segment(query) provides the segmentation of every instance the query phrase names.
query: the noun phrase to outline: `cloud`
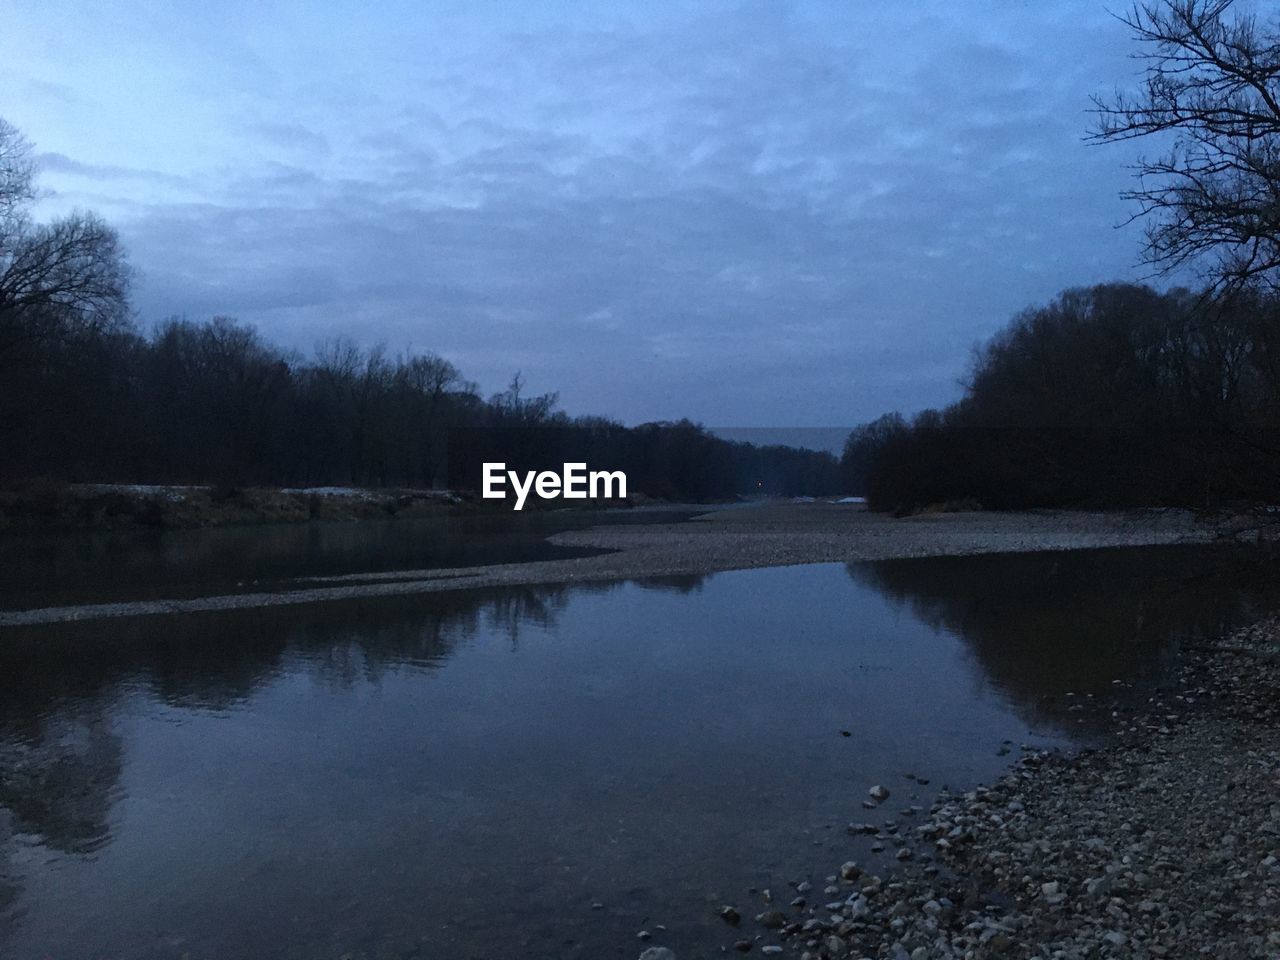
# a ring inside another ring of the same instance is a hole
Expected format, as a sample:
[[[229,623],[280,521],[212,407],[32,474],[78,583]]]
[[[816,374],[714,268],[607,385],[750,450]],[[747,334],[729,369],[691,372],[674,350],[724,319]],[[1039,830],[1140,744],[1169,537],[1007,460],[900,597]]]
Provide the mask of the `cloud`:
[[[330,151],[330,145],[326,137],[296,122],[273,122],[268,121],[249,124],[248,129],[250,133],[261,138],[269,144],[293,151],[299,151],[314,157],[326,157]]]
[[[41,173],[63,174],[94,181],[139,181],[180,186],[191,186],[191,181],[187,178],[154,170],[113,165],[80,162],[58,152],[43,152],[36,155],[36,161]]]
[[[846,424],[897,406],[910,410],[952,399],[972,346],[1023,306],[1069,286],[1134,275],[1138,236],[1111,228],[1123,217],[1124,153],[1083,146],[1088,95],[1129,70],[1101,5],[1086,18],[1064,1],[1031,7],[996,6],[983,21],[961,17],[947,4],[783,7],[776,4],[666,6],[647,15],[539,6],[504,31],[484,3],[427,21],[389,8],[354,25],[344,11],[260,25],[252,41],[231,31],[227,62],[200,60],[225,81],[226,104],[191,98],[190,81],[176,82],[156,113],[190,109],[209,119],[191,148],[153,166],[143,150],[116,145],[108,159],[95,157],[95,138],[47,129],[59,149],[45,155],[49,172],[99,184],[101,201],[115,212],[144,277],[137,302],[143,317],[236,313],[286,345],[304,347],[334,334],[440,351],[491,390],[520,368],[534,390],[558,390],[568,408],[643,420],[688,415],[718,424]],[[283,40],[300,29],[314,40],[315,56],[304,57]],[[186,192],[140,192],[150,178]],[[66,84],[73,92],[91,81],[69,69]]]

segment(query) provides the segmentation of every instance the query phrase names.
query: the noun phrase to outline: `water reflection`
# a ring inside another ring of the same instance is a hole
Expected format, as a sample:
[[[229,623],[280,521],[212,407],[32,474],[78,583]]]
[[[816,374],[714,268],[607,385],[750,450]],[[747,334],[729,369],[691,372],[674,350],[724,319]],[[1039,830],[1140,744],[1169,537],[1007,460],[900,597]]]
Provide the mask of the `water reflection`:
[[[725,931],[707,904],[806,875],[820,877],[839,858],[870,859],[843,831],[871,782],[890,783],[893,809],[919,801],[901,775],[908,770],[955,785],[994,775],[1004,763],[994,748],[1033,727],[1056,743],[1081,731],[1066,691],[1125,697],[1159,682],[1177,641],[1276,606],[1276,586],[1224,566],[1234,553],[1183,548],[815,566],[619,583],[468,591],[204,614],[48,625],[0,632],[0,954],[145,957],[411,956],[634,956],[634,931],[663,922],[678,954],[717,950]]]
[[[310,664],[331,682],[350,684],[358,679],[375,680],[387,666],[407,663],[435,669],[449,659],[455,646],[484,629],[498,630],[517,644],[521,630],[532,625],[550,629],[568,601],[569,588],[538,586],[486,592],[463,591],[420,596],[359,599],[341,602],[166,617],[125,618],[119,622],[71,623],[6,631],[0,649],[0,672],[7,696],[12,688],[15,698],[0,708],[0,717],[41,715],[61,709],[64,704],[98,700],[123,683],[143,687],[169,705],[212,710],[227,709],[249,700],[264,683],[279,675],[286,655],[312,653]],[[604,584],[582,586],[584,591],[611,589]]]
[[[124,750],[110,720],[93,698],[60,699],[55,708],[35,713],[21,691],[6,691],[0,706],[0,937],[14,918],[9,911],[23,890],[13,862],[18,838],[31,838],[50,850],[73,856],[87,856],[110,842],[109,814],[116,797]]]
[[[976,556],[961,562],[949,557],[848,564],[851,580],[871,587],[908,609],[913,618],[961,638],[986,681],[999,688],[1030,722],[1065,727],[1106,725],[1106,706],[1120,697],[1113,680],[1148,687],[1159,682],[1182,640],[1216,637],[1232,627],[1253,621],[1280,605],[1280,585],[1274,576],[1275,564],[1254,548],[1219,546],[1077,551],[1069,553]],[[1099,709],[1082,711],[1082,699],[1097,698]]]
[[[107,817],[121,769],[122,747],[108,720],[92,707],[78,706],[52,715],[15,724],[16,730],[6,723],[4,736],[0,743],[0,804],[10,812],[10,831],[39,835],[42,843],[57,851],[73,854],[90,854],[108,841]]]

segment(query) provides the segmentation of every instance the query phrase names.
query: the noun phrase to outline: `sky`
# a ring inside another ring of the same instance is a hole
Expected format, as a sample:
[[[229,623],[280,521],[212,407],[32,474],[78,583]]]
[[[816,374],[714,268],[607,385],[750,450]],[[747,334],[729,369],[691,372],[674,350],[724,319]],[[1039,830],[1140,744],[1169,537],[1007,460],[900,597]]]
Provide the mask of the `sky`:
[[[528,392],[558,391],[563,409],[639,422],[686,416],[713,426],[847,426],[895,409],[908,413],[956,399],[975,347],[1022,310],[1072,286],[1144,278],[1141,230],[1122,198],[1139,146],[1085,144],[1091,95],[1133,85],[1140,72],[1126,28],[1095,0],[867,2],[422,2],[91,2],[11,0],[0,37],[0,114],[33,140],[42,166],[42,217],[75,208],[97,210],[119,228],[138,274],[133,305],[144,328],[172,315],[239,317],[281,346],[306,352],[331,337],[442,354],[490,394],[520,371]]]

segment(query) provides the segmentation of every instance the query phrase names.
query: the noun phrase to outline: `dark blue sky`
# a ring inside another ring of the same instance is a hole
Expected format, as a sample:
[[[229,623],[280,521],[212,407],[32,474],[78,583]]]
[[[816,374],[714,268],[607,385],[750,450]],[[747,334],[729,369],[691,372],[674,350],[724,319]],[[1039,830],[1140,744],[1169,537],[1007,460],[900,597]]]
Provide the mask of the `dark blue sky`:
[[[1137,148],[1083,145],[1090,94],[1133,83],[1139,68],[1126,29],[1093,0],[824,3],[438,3],[84,2],[19,0],[0,34],[0,113],[28,134],[43,159],[44,214],[76,206],[98,209],[121,228],[141,277],[135,299],[141,322],[224,313],[255,323],[274,341],[304,350],[333,335],[443,353],[490,393],[521,369],[531,391],[559,390],[564,408],[638,421],[687,415],[714,425],[847,425],[895,407],[908,412],[955,398],[973,346],[1024,307],[1071,285],[1141,277],[1139,227],[1116,228],[1131,211],[1119,198]]]

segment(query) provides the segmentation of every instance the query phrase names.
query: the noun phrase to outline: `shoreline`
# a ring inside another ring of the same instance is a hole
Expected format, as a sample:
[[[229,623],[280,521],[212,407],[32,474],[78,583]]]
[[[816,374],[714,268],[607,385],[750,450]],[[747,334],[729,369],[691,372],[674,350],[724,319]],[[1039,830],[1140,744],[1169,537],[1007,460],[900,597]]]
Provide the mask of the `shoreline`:
[[[65,483],[33,481],[18,485],[0,486],[0,533],[45,533],[141,530],[172,530],[290,525],[470,516],[494,516],[512,512],[507,502],[481,500],[471,493],[435,488],[332,486],[288,487],[236,486],[204,483],[184,484]],[[550,508],[542,500],[526,504],[525,516],[564,510],[580,512],[647,509],[682,509],[688,505],[655,501],[638,495],[618,500],[583,500]]]
[[[1202,544],[1223,538],[1223,529],[1184,511],[1133,511],[1109,513],[1064,511],[944,513],[895,518],[843,505],[820,502],[764,504],[717,510],[677,523],[603,525],[551,535],[551,544],[601,551],[593,555],[577,558],[479,566],[358,573],[293,579],[283,589],[178,599],[114,602],[0,611],[0,628],[122,617],[229,610],[486,588],[709,574],[731,570],[830,562],[1180,544]]]
[[[1274,960],[1280,956],[1280,620],[1268,619],[1193,650],[1173,685],[1133,716],[1112,715],[1116,725],[1101,747],[1070,752],[1027,753],[997,782],[960,794],[941,792],[914,835],[880,830],[878,840],[899,847],[897,864],[878,877],[847,861],[829,877],[819,907],[797,897],[788,913],[770,909],[733,945],[744,953],[759,945],[763,954],[797,953],[803,960],[874,957],[908,960],[939,958],[1175,958],[1202,956]],[[878,833],[872,824],[850,824],[850,833]]]
[[[1101,745],[1067,753],[1029,752],[990,785],[931,799],[923,791],[911,820],[887,816],[898,801],[884,798],[917,788],[885,780],[888,789],[851,798],[867,807],[848,831],[884,846],[893,861],[864,869],[851,860],[792,889],[745,897],[733,906],[735,921],[724,929],[724,951],[815,960],[997,957],[1024,960],[1222,956],[1280,959],[1280,621],[1271,619],[1188,652],[1169,685],[1123,715],[1105,710],[1111,726]],[[928,514],[899,519],[826,503],[776,503],[709,512],[686,522],[593,527],[554,534],[552,542],[615,552],[555,561],[295,579],[282,591],[0,612],[0,628],[98,619],[266,607],[480,588],[629,579],[810,563],[1204,543],[1229,539],[1230,529],[1179,511],[974,513]],[[674,960],[659,929],[647,960]]]

